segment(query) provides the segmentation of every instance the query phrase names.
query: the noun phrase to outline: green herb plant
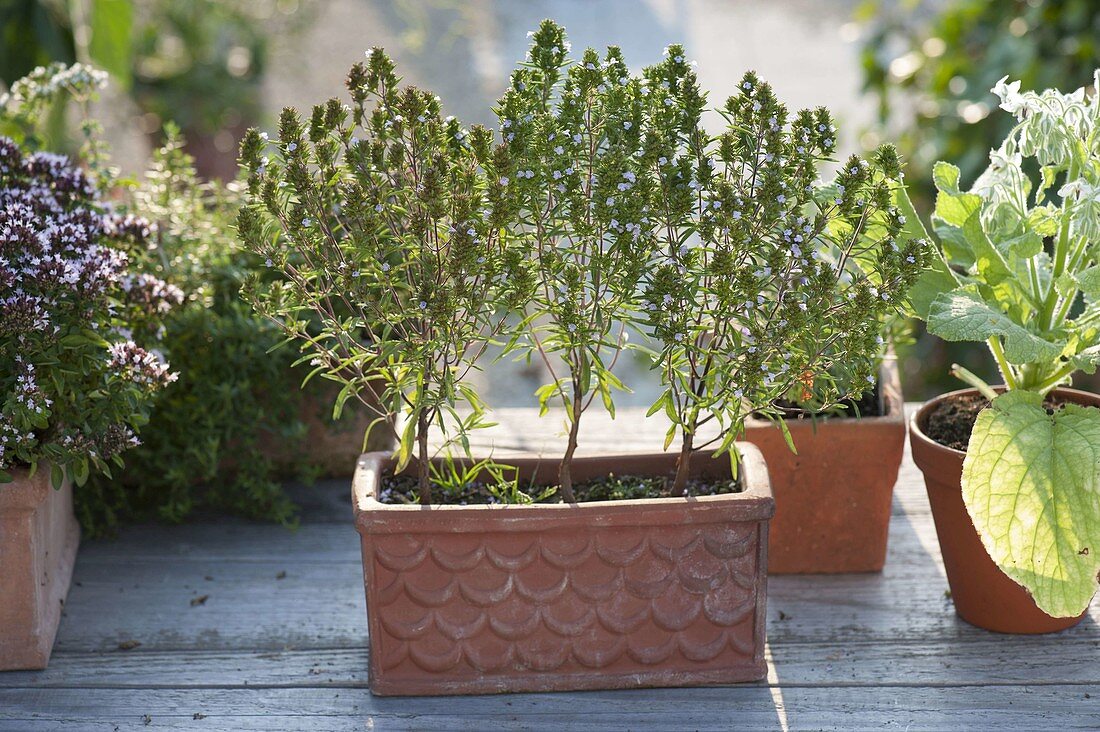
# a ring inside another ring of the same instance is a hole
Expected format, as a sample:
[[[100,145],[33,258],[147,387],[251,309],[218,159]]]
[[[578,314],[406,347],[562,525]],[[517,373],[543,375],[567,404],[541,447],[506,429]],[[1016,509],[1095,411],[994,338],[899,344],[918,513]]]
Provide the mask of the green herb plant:
[[[513,168],[499,181],[513,202],[539,281],[511,345],[539,355],[554,380],[536,392],[542,414],[556,403],[564,408],[567,442],[557,478],[564,501],[574,501],[571,467],[583,414],[597,397],[613,417],[615,413],[613,393],[626,388],[612,370],[627,345],[627,324],[636,318],[637,292],[656,243],[654,232],[657,180],[650,149],[653,136],[664,133],[646,118],[645,87],[639,78],[632,77],[618,48],[610,47],[603,59],[591,48],[575,63],[570,59],[563,27],[546,20],[535,33],[527,61],[512,75],[511,84],[498,106],[501,132]]]
[[[282,340],[281,332],[242,301],[238,290],[247,273],[263,269],[263,262],[237,245],[234,225],[241,198],[237,187],[198,181],[191,157],[185,153],[178,131],[169,125],[164,146],[157,150],[142,183],[129,192],[127,206],[156,223],[152,246],[133,256],[133,265],[142,272],[160,278],[187,295],[181,305],[164,316],[161,346],[170,358],[179,378],[158,396],[142,444],[128,455],[126,470],[113,480],[95,479],[77,497],[77,510],[84,530],[96,535],[112,531],[123,521],[152,516],[164,521],[181,522],[198,509],[213,509],[247,517],[293,524],[296,509],[282,487],[283,466],[275,461],[271,444],[278,439],[293,471],[307,474],[307,455],[290,455],[306,430],[299,416],[306,393],[297,389],[301,376],[292,368],[294,353],[276,348]]]
[[[940,257],[914,290],[914,303],[930,332],[947,340],[985,343],[996,360],[1007,392],[1001,393],[960,365],[952,373],[978,390],[992,403],[979,414],[970,439],[962,477],[963,498],[988,553],[1003,571],[1030,591],[1039,607],[1052,616],[1069,617],[1083,612],[1096,590],[1100,559],[1100,409],[1072,404],[1052,408],[1043,401],[1056,387],[1069,383],[1074,372],[1094,373],[1100,358],[1100,97],[1094,92],[1020,91],[1020,82],[1001,81],[992,89],[1017,122],[999,148],[990,152],[990,164],[968,191],[961,188],[959,168],[938,162],[933,175],[938,194],[932,223],[940,245]]]
[[[657,360],[665,389],[649,412],[669,417],[666,449],[679,434],[680,454],[672,493],[683,495],[695,450],[709,448],[736,461],[734,446],[749,411],[771,418],[787,431],[775,402],[789,395],[815,412],[833,407],[842,399],[856,399],[873,384],[881,346],[881,321],[905,307],[906,295],[928,258],[928,242],[906,227],[908,202],[901,184],[900,163],[893,148],[884,145],[868,161],[852,155],[828,185],[818,180],[818,167],[836,152],[836,128],[827,109],[803,110],[791,117],[770,86],[750,72],[741,79],[737,91],[719,111],[727,126],[713,141],[703,132],[695,74],[684,61],[682,48],[673,46],[663,63],[645,72],[649,83],[648,105],[655,120],[670,120],[655,133],[649,161],[659,179],[658,234],[661,245],[651,267],[645,294],[649,326],[660,347]]]
[[[572,58],[563,28],[545,20],[498,106],[499,135],[439,118],[438,99],[416,89],[399,90],[391,62],[378,50],[348,76],[354,106],[348,111],[335,100],[314,109],[307,135],[293,110],[284,111],[275,160],[260,132],[249,133],[242,150],[254,202],[240,215],[240,234],[281,273],[274,285],[253,290],[253,303],[299,339],[321,375],[344,383],[344,399],[380,383],[382,412],[406,415],[397,455],[399,470],[417,453],[421,502],[431,501],[430,485],[469,484],[469,474],[429,469],[428,429],[453,425],[452,439],[469,453],[466,432],[482,424],[482,402],[463,379],[489,344],[545,364],[552,380],[535,393],[543,414],[558,405],[564,414],[567,439],[556,486],[562,501],[576,501],[571,468],[584,414],[596,402],[614,416],[616,392],[627,389],[614,371],[622,354],[647,338],[666,387],[653,408],[671,419],[666,449],[679,433],[683,447],[673,493],[685,493],[693,453],[706,446],[729,455],[749,411],[777,412],[772,402],[793,390],[820,408],[865,391],[878,352],[880,320],[904,306],[906,292],[928,258],[926,242],[913,234],[896,153],[884,147],[869,161],[850,158],[830,185],[818,182],[818,166],[834,152],[835,128],[825,110],[801,112],[792,122],[768,86],[750,74],[722,111],[727,131],[714,139],[703,130],[704,96],[680,46],[669,47],[665,61],[632,75],[617,47]],[[695,440],[701,430],[719,426],[717,440]],[[854,375],[842,384],[829,372],[834,366]]]
[[[275,321],[300,345],[315,374],[342,384],[333,412],[338,415],[347,399],[358,398],[375,416],[375,425],[392,430],[390,418],[399,413],[406,419],[398,435],[397,467],[400,472],[416,457],[420,502],[431,503],[429,430],[437,427],[468,452],[467,432],[485,425],[483,402],[466,379],[495,336],[502,331],[511,305],[526,298],[533,282],[529,268],[509,237],[510,210],[499,170],[505,163],[487,128],[464,129],[456,119],[441,116],[439,98],[428,92],[400,85],[392,61],[376,48],[349,73],[350,108],[335,99],[316,107],[306,124],[292,108],[282,111],[277,142],[252,129],[241,146],[253,202],[239,214],[239,231],[247,247],[268,260],[277,277],[267,285],[254,277],[245,293],[257,310]]]

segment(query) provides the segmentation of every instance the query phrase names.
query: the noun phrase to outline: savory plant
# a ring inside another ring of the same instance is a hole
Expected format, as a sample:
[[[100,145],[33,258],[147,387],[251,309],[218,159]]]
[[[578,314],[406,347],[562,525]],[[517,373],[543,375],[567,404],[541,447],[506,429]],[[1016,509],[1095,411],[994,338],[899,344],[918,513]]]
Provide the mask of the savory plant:
[[[151,233],[145,220],[113,214],[101,199],[94,180],[67,157],[47,152],[26,150],[9,137],[1,137],[0,146],[0,334],[0,483],[13,480],[12,468],[28,467],[33,473],[42,461],[50,463],[52,484],[59,487],[67,470],[79,485],[94,471],[109,473],[111,464],[121,465],[121,453],[139,443],[136,430],[146,421],[150,397],[176,378],[159,356],[133,341],[137,329],[155,333],[155,317],[178,302],[178,292],[156,279],[135,274],[129,268],[127,250],[145,247]]]
[[[266,259],[277,275],[270,284],[251,278],[246,294],[258,311],[274,319],[301,347],[315,374],[342,384],[334,413],[350,398],[358,398],[382,429],[392,429],[390,417],[401,412],[406,422],[398,437],[398,471],[416,457],[420,502],[431,503],[429,429],[439,429],[467,449],[466,432],[484,425],[482,401],[466,379],[495,335],[502,332],[510,307],[527,297],[534,280],[520,252],[511,246],[509,202],[502,192],[507,182],[500,171],[504,152],[493,143],[492,133],[482,127],[464,128],[455,118],[441,116],[439,98],[428,92],[400,85],[391,60],[378,48],[348,74],[351,108],[334,99],[315,108],[307,124],[289,107],[281,114],[278,142],[252,129],[242,143],[242,160],[249,172],[251,203],[239,214],[239,232],[247,247]]]
[[[627,324],[637,317],[637,292],[654,249],[659,186],[653,140],[675,132],[675,118],[653,120],[645,95],[650,91],[640,78],[632,77],[618,48],[610,47],[603,59],[591,48],[575,63],[570,59],[563,27],[546,20],[534,34],[527,61],[512,76],[510,86],[499,103],[500,127],[511,168],[498,181],[519,213],[519,227],[539,282],[510,345],[539,354],[554,380],[536,392],[543,414],[555,402],[564,408],[568,439],[557,477],[563,500],[574,501],[571,471],[582,415],[596,398],[614,416],[613,391],[626,388],[612,370],[627,344]],[[695,103],[701,108],[703,99],[697,92]]]
[[[827,109],[803,110],[792,119],[769,85],[750,72],[743,77],[734,96],[719,110],[728,126],[713,142],[703,132],[695,73],[684,61],[683,48],[672,46],[664,62],[647,70],[646,106],[652,119],[668,122],[654,126],[648,161],[657,176],[656,232],[660,243],[646,282],[647,322],[660,346],[657,361],[665,388],[649,412],[663,412],[670,420],[666,449],[679,433],[680,455],[672,493],[681,495],[688,480],[693,451],[710,447],[736,461],[734,446],[750,410],[772,418],[785,430],[776,401],[790,396],[813,411],[825,410],[870,388],[881,351],[881,322],[905,307],[906,294],[928,259],[927,239],[911,236],[900,204],[906,205],[898,157],[892,147],[882,146],[869,161],[850,156],[829,185],[818,180],[818,166],[836,152],[836,128]],[[698,440],[703,427],[709,429],[707,440]]]
[[[940,258],[914,291],[914,303],[932,333],[947,340],[985,342],[996,360],[1007,392],[1001,394],[961,365],[952,373],[979,390],[992,404],[979,414],[970,439],[962,477],[963,498],[987,551],[1003,571],[1030,591],[1039,607],[1050,615],[1068,617],[1083,612],[1095,592],[1100,564],[1100,473],[1100,409],[1072,404],[1051,406],[1043,400],[1078,371],[1095,372],[1100,354],[1100,98],[1081,89],[1065,95],[1056,89],[1020,92],[1020,82],[1006,83],[1007,76],[992,89],[1018,121],[1000,147],[990,153],[990,164],[967,192],[961,188],[959,169],[942,161],[935,166],[934,180],[938,193],[933,225],[940,242]]]

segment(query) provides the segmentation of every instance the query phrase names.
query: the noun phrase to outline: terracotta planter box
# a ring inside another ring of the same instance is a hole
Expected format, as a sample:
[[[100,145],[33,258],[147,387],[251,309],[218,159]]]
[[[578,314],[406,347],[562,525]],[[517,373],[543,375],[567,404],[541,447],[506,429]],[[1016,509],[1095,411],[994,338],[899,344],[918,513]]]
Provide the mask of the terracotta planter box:
[[[798,452],[792,454],[779,427],[763,419],[749,419],[743,439],[757,446],[766,458],[777,509],[769,530],[769,570],[770,574],[880,572],[885,562],[893,491],[903,455],[906,427],[902,394],[896,361],[890,358],[883,363],[879,377],[882,416],[871,417],[788,420],[787,425]]]
[[[923,472],[951,594],[958,616],[977,627],[1004,633],[1025,634],[1051,633],[1069,628],[1080,622],[1084,615],[1073,618],[1053,618],[1037,607],[1027,590],[1003,573],[989,556],[969,515],[962,497],[961,478],[965,453],[937,443],[924,433],[930,413],[942,402],[957,396],[978,394],[974,388],[947,393],[925,404],[912,418],[910,433],[913,460]],[[1100,397],[1082,391],[1061,388],[1052,393],[1075,403],[1100,407]]]
[[[67,477],[61,489],[55,491],[50,484],[50,465],[40,465],[34,477],[28,479],[26,471],[16,470],[14,483],[0,485],[0,670],[41,669],[47,666],[58,627],[62,609],[70,584],[80,533],[72,508],[72,487]]]
[[[766,674],[764,651],[768,520],[775,509],[761,453],[741,444],[746,488],[742,493],[686,499],[657,499],[528,506],[416,506],[380,504],[376,499],[381,474],[388,468],[387,453],[363,454],[352,486],[357,528],[361,534],[370,639],[369,688],[378,695],[458,694],[724,684],[759,679]],[[673,471],[674,454],[580,458],[574,461],[575,481],[608,474],[664,474]],[[556,477],[555,461],[526,458],[506,461],[520,468],[522,480]],[[698,477],[729,477],[729,459],[699,455],[693,463]]]

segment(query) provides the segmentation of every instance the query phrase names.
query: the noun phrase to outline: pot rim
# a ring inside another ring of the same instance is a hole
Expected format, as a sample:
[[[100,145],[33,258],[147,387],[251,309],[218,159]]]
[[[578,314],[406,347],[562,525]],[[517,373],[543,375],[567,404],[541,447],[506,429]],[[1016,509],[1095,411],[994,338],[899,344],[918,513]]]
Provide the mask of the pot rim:
[[[972,387],[955,390],[941,394],[925,402],[911,417],[909,421],[909,429],[911,440],[918,441],[927,449],[939,451],[961,459],[966,456],[966,451],[955,449],[937,442],[924,433],[922,424],[933,409],[948,400],[959,396],[978,394],[979,390]],[[1057,387],[1049,393],[1077,397],[1073,402],[1086,406],[1100,406],[1100,395],[1069,387]],[[1008,389],[1003,385],[994,385],[993,388],[999,393],[1003,393]]]
[[[774,511],[774,501],[766,464],[759,448],[748,442],[736,441],[735,445],[741,456],[742,473],[747,481],[741,492],[707,496],[630,499],[576,503],[518,504],[430,505],[383,503],[377,500],[375,489],[380,483],[381,473],[392,454],[385,452],[367,452],[359,457],[352,481],[352,495],[355,514],[385,512],[396,517],[441,513],[455,519],[508,513],[515,518],[538,513],[548,516],[566,516],[565,512],[589,514],[605,513],[609,510],[645,512],[649,510],[667,510],[682,507],[729,504],[758,503],[760,507],[758,519],[770,518]],[[592,460],[626,462],[640,457],[665,456],[670,453],[618,453],[585,455],[574,458],[574,464]],[[552,462],[556,460],[532,453],[516,453],[500,459],[501,464],[529,461]],[[709,457],[709,451],[697,451],[697,455]]]

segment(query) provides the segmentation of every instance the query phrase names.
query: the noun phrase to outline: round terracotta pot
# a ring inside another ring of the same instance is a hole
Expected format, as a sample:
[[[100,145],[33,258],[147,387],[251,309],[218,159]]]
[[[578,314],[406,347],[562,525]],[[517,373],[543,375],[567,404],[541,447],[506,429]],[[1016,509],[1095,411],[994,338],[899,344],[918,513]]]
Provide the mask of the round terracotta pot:
[[[961,478],[965,453],[937,443],[924,433],[929,416],[938,405],[953,398],[977,394],[976,388],[948,392],[928,402],[911,418],[910,427],[912,458],[923,473],[947,576],[957,614],[964,620],[978,627],[1002,633],[1033,634],[1057,632],[1075,626],[1084,616],[1056,619],[1039,609],[1026,589],[1001,571],[987,553],[966,509],[961,492]],[[1062,387],[1053,393],[1065,400],[1089,406],[1100,406],[1100,396]]]

